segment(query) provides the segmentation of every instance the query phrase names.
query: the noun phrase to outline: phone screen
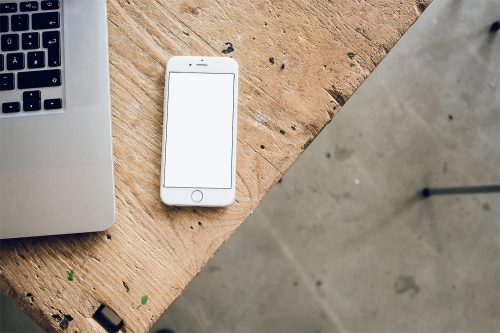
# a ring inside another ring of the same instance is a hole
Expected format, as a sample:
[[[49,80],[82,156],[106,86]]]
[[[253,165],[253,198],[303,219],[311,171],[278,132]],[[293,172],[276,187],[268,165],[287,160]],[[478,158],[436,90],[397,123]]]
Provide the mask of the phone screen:
[[[234,94],[235,74],[229,73],[198,73],[170,72],[168,78],[168,91],[165,148],[164,181],[164,187],[183,188],[199,188],[228,189],[232,188],[232,178],[233,140]]]

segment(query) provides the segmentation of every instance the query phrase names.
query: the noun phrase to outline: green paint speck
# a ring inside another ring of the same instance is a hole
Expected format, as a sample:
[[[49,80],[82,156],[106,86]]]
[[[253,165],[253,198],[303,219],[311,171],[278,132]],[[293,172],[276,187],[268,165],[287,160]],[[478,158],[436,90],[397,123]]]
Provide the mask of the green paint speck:
[[[354,58],[356,54],[353,52],[348,52],[347,55],[350,59],[353,59]]]
[[[71,270],[67,272],[67,278],[69,282],[72,282],[74,279],[74,274],[73,270]]]
[[[286,130],[280,129],[280,134],[285,135],[286,132],[284,131]]]
[[[146,295],[145,295],[141,297],[140,304],[137,308],[138,309],[143,305],[147,304],[149,297]]]

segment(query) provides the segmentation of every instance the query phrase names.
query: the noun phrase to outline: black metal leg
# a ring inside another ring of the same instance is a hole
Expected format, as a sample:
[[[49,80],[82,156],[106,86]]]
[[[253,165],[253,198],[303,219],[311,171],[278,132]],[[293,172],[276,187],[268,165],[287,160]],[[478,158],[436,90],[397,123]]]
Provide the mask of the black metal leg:
[[[438,188],[424,188],[421,192],[422,198],[427,198],[434,195],[455,195],[468,194],[491,193],[500,193],[500,185],[486,185],[484,186],[460,187]]]

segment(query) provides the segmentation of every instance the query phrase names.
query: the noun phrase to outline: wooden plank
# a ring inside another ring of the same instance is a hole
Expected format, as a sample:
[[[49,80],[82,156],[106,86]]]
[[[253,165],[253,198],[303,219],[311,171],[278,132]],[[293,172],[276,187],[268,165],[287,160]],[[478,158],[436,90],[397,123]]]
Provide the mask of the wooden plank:
[[[270,1],[212,0],[110,0],[108,4],[109,20],[112,103],[117,209],[116,225],[103,233],[4,241],[1,245],[0,289],[14,300],[35,320],[48,331],[68,330],[72,332],[105,332],[91,317],[100,304],[109,305],[124,319],[126,332],[146,332],[250,213],[319,132],[324,127],[427,6],[431,0],[276,0]],[[237,175],[237,203],[226,209],[172,208],[162,205],[159,198],[159,185],[163,95],[165,64],[171,55],[221,55],[227,41],[233,43],[235,50],[231,55],[238,60],[241,70]],[[149,296],[147,304],[139,306],[143,295]],[[74,281],[68,281],[68,271],[73,271]]]

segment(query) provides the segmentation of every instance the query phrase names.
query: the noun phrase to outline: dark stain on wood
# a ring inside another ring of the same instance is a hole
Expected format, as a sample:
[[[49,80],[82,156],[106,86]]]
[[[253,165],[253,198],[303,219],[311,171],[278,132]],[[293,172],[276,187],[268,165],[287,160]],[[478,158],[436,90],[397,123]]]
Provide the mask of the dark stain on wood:
[[[303,146],[303,150],[306,150],[314,140],[314,138],[312,138],[308,140]]]
[[[68,328],[69,324],[69,322],[73,320],[73,317],[71,315],[67,314],[65,314],[59,325],[62,330],[66,330]]]
[[[231,53],[235,51],[233,44],[230,42],[226,42],[225,44],[226,48],[222,50],[222,52],[223,54],[227,54]]]
[[[73,320],[73,317],[71,315],[67,314],[63,314],[62,318],[61,315],[57,314],[53,314],[52,317],[53,320],[57,322],[59,322],[59,328],[60,326],[61,330],[65,330],[69,327],[69,323]]]
[[[331,89],[326,89],[326,90],[335,101],[341,106],[345,105],[346,101],[345,97],[340,94],[335,88],[333,85]]]

